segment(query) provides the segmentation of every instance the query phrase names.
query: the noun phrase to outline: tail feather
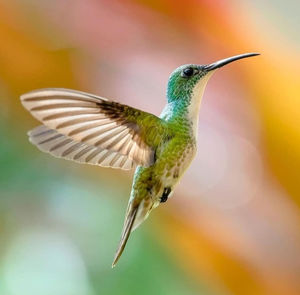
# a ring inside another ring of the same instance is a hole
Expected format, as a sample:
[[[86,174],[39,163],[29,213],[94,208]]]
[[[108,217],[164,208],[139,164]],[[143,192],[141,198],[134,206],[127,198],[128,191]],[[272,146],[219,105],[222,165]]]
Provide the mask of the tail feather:
[[[131,232],[135,230],[148,216],[151,211],[157,204],[152,202],[151,198],[145,198],[141,200],[134,198],[130,198],[125,219],[121,236],[120,242],[113,261],[112,266],[113,267],[115,266],[123,252]]]
[[[129,208],[124,224],[122,233],[119,245],[117,250],[112,264],[112,268],[115,267],[116,264],[121,256],[123,252],[129,237],[132,230],[133,225],[138,211],[139,205],[138,205],[131,208]]]

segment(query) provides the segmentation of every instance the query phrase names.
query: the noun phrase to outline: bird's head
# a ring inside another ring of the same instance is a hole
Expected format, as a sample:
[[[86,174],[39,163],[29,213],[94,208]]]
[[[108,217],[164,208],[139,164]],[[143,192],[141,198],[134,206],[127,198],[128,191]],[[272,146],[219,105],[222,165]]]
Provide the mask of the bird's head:
[[[201,96],[208,80],[215,71],[217,69],[223,66],[232,62],[240,59],[249,57],[259,55],[258,53],[247,53],[223,59],[208,65],[189,64],[181,66],[174,70],[170,76],[168,83],[167,94],[168,102],[175,102],[179,100],[190,100],[192,96]]]

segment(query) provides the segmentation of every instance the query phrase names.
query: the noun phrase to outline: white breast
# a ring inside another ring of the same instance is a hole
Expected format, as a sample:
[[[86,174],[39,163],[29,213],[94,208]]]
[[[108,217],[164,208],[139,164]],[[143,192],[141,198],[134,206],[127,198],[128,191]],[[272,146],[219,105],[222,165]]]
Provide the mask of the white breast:
[[[200,79],[198,83],[195,85],[191,99],[191,102],[188,108],[188,117],[193,127],[193,133],[195,137],[196,140],[197,138],[198,122],[200,105],[207,82],[214,72],[215,71],[210,71],[210,72]]]

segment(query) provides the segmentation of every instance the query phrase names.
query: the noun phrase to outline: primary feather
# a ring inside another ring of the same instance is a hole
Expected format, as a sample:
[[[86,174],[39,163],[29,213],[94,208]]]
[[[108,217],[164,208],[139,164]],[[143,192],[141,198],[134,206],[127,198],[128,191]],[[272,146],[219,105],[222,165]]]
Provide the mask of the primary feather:
[[[121,156],[122,162],[126,156],[133,162],[138,165],[148,166],[152,164],[154,160],[154,154],[155,148],[164,132],[165,129],[163,120],[149,113],[94,95],[78,91],[66,89],[54,89],[47,89],[35,90],[21,96],[22,103],[26,109],[30,111],[32,115],[52,131],[53,138],[47,143],[52,144],[58,141],[62,146],[56,149],[73,146],[77,149],[82,148],[88,150],[90,154],[108,150],[107,155],[114,160],[119,160],[117,153]],[[55,155],[76,160],[76,158],[69,157],[65,157],[57,151],[55,153],[52,146],[48,151],[48,146],[39,144],[41,150],[50,152]],[[31,141],[35,144],[39,143],[34,140]],[[57,134],[53,134],[55,129]]]
[[[119,168],[124,170],[128,170],[134,168],[134,161],[127,156],[116,152],[98,147],[91,146],[84,143],[76,141],[58,132],[43,125],[41,125],[32,130],[28,133],[30,142],[38,147],[41,151],[50,153],[53,156],[82,163],[97,165],[104,167]]]

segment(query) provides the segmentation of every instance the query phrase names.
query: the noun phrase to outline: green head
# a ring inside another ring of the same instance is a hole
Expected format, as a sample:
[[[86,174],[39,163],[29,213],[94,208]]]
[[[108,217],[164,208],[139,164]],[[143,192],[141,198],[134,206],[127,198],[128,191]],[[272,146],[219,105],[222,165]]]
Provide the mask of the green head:
[[[170,76],[167,89],[167,94],[168,102],[176,102],[180,100],[190,100],[194,97],[199,97],[203,92],[207,82],[209,78],[216,69],[234,61],[244,58],[258,55],[258,53],[248,53],[235,56],[218,61],[209,65],[205,65],[189,64],[181,66],[174,70]]]

